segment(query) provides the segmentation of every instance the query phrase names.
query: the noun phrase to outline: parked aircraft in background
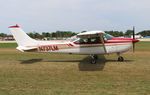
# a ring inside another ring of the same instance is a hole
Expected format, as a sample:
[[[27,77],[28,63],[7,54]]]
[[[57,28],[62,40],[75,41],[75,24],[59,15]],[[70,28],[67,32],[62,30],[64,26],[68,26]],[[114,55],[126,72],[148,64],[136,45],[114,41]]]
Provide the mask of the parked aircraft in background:
[[[133,34],[133,38],[120,38],[114,37],[102,31],[90,31],[78,34],[70,40],[59,41],[52,40],[54,41],[38,41],[31,38],[17,25],[14,26],[11,26],[9,27],[11,32],[13,35],[18,45],[17,49],[23,52],[41,52],[58,53],[77,54],[81,54],[90,55],[91,57],[91,63],[94,64],[95,64],[98,58],[98,55],[103,54],[109,54],[116,53],[118,56],[118,61],[124,61],[124,58],[121,56],[120,55],[125,52],[126,52],[133,47],[133,51],[134,49],[134,43],[139,42],[135,38]],[[134,28],[133,31],[134,33]]]

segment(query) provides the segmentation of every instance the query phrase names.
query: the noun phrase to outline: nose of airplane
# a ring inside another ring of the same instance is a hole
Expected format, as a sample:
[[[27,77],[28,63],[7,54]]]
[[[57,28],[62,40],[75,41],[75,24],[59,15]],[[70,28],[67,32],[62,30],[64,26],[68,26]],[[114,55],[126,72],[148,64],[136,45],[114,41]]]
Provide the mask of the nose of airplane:
[[[140,41],[136,39],[132,39],[133,44],[134,43],[138,42]]]

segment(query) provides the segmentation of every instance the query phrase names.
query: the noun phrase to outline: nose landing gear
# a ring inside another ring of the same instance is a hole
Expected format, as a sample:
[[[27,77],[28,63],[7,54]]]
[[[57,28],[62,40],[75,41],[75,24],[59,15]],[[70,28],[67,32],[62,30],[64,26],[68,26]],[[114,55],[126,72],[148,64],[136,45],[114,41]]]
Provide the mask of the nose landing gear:
[[[125,59],[121,56],[119,56],[118,59],[119,62],[123,62],[124,60]]]
[[[118,57],[118,61],[121,62],[125,61],[124,60],[124,59],[121,55],[120,57],[120,53],[117,53]]]

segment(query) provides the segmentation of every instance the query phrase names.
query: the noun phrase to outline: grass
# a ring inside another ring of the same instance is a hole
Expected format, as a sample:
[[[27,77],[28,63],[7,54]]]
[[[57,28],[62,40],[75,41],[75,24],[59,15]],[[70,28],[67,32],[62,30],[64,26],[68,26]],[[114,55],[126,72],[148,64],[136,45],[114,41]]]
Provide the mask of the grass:
[[[0,48],[13,48],[17,47],[17,44],[15,43],[0,43]]]
[[[138,51],[150,51],[150,42],[139,42],[135,44],[136,46],[136,48],[134,48]]]
[[[33,53],[22,53],[16,50],[15,49],[16,44],[0,44],[0,95],[150,95],[150,60],[149,62],[150,55],[150,42],[141,42],[136,44],[136,53],[129,52],[122,55],[126,58],[125,62],[116,62],[117,57],[115,54],[111,55],[99,56],[100,58],[97,64],[90,64],[89,61],[88,56],[82,55],[69,55],[65,54]]]

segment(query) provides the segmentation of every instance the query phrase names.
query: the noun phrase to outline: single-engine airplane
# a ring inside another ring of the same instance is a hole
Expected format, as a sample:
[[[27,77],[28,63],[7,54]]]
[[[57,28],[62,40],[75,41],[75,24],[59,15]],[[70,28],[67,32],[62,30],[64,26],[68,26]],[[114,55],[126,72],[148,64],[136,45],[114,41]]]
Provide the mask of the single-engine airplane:
[[[77,34],[76,36],[69,40],[58,41],[39,41],[31,38],[17,25],[14,26],[10,26],[9,28],[16,41],[18,45],[18,46],[16,49],[20,50],[22,52],[41,52],[58,53],[77,54],[81,54],[90,55],[91,57],[91,64],[95,64],[97,62],[98,56],[98,55],[103,54],[109,54],[116,53],[118,56],[118,61],[124,61],[124,58],[120,54],[126,52],[133,47],[133,52],[134,50],[134,43],[138,42],[140,40],[135,39],[134,35],[133,36],[133,38],[124,38],[114,37],[108,34],[103,31],[89,31]],[[133,34],[134,34],[134,27],[133,29]]]

